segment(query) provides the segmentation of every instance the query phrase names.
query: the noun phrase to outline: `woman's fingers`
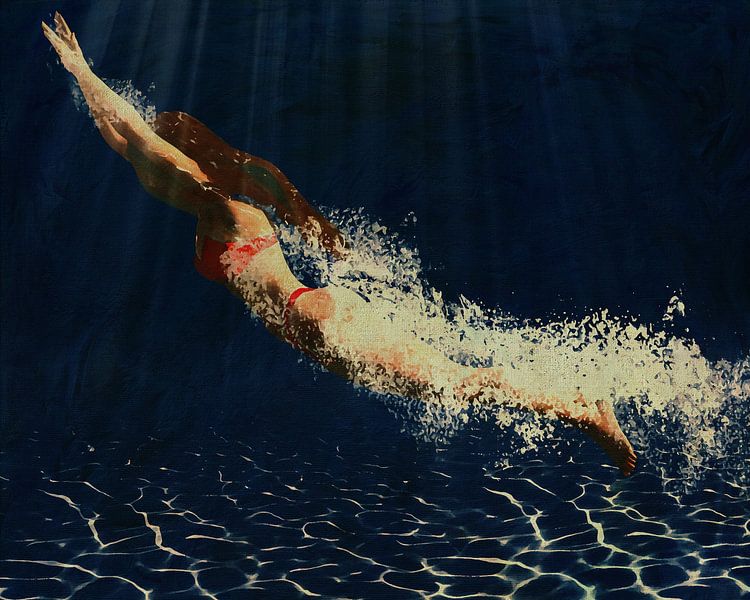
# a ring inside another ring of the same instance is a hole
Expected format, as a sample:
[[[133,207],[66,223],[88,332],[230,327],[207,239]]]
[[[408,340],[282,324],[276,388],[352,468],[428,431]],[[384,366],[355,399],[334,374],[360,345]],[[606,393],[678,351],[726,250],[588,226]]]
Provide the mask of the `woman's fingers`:
[[[42,22],[42,27],[43,33],[50,43],[55,50],[61,58],[64,51],[64,46],[62,41],[58,36],[46,23]]]
[[[59,12],[56,12],[54,16],[54,20],[56,27],[56,32],[61,38],[65,39],[71,37],[72,33],[66,22]]]
[[[49,27],[42,21],[41,25],[44,36],[51,42],[52,40],[52,36],[54,35]]]
[[[53,18],[58,30],[58,33],[62,33],[64,31],[70,31],[68,26],[66,22],[60,13],[56,11]]]
[[[56,11],[54,18],[56,28],[56,32],[65,44],[74,52],[81,52],[75,34],[70,29],[67,23],[62,16]]]
[[[43,33],[53,46],[55,45],[55,40],[57,39],[57,35],[55,33],[46,23],[42,21],[41,25],[42,27]]]

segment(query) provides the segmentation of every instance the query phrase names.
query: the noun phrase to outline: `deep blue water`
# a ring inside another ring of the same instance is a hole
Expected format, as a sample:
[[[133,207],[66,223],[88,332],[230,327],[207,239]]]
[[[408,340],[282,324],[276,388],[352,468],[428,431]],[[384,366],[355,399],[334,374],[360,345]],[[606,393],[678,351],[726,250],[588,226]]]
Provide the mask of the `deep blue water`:
[[[296,352],[268,335],[225,290],[199,278],[192,268],[194,224],[144,194],[129,166],[106,147],[87,116],[74,107],[69,83],[38,28],[57,9],[66,17],[101,76],[132,80],[159,109],[192,112],[233,144],[277,163],[313,204],[337,208],[359,207],[394,229],[412,212],[418,219],[403,234],[422,253],[427,279],[450,299],[462,294],[525,319],[601,308],[659,322],[667,299],[678,290],[689,309],[681,323],[710,359],[738,360],[750,353],[750,10],[744,2],[432,2],[274,3],[158,1],[137,2],[5,2],[0,9],[2,28],[2,332],[0,598],[104,598],[156,598],[290,598],[307,593],[344,598],[508,596],[523,598],[738,598],[750,591],[750,504],[747,492],[721,473],[708,474],[696,489],[678,497],[658,474],[659,454],[637,447],[644,459],[637,476],[620,480],[592,444],[564,430],[564,451],[514,457],[507,467],[494,466],[508,441],[487,425],[471,424],[444,447],[418,441],[386,405],[297,360]]]

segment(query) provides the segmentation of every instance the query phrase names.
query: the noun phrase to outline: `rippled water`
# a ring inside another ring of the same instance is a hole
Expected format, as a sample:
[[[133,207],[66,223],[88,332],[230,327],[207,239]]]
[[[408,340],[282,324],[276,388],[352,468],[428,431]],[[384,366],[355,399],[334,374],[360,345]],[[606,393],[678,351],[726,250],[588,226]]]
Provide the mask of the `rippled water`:
[[[436,450],[407,445],[403,453],[366,451],[356,444],[334,446],[321,439],[300,443],[256,422],[251,436],[231,440],[214,433],[197,441],[148,439],[136,446],[111,442],[95,448],[84,441],[72,441],[64,458],[52,467],[38,455],[41,440],[31,437],[4,454],[2,483],[11,497],[3,527],[0,584],[3,598],[289,598],[309,596],[339,598],[457,598],[490,597],[537,598],[739,598],[750,591],[750,503],[747,491],[716,477],[707,477],[700,489],[682,496],[664,491],[662,479],[646,464],[633,478],[619,479],[612,467],[602,466],[592,444],[576,461],[527,459],[494,469],[484,435],[467,434],[459,444]],[[26,456],[23,467],[9,458]]]

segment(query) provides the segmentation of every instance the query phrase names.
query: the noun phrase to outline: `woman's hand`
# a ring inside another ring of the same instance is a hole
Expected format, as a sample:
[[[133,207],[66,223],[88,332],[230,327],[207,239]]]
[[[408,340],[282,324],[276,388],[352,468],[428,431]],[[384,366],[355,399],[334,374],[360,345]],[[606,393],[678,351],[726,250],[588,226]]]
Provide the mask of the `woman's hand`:
[[[54,32],[46,23],[42,22],[42,29],[45,36],[49,41],[57,53],[64,67],[72,74],[77,77],[82,72],[90,68],[84,57],[75,35],[69,28],[62,16],[56,12],[54,18],[55,28]]]

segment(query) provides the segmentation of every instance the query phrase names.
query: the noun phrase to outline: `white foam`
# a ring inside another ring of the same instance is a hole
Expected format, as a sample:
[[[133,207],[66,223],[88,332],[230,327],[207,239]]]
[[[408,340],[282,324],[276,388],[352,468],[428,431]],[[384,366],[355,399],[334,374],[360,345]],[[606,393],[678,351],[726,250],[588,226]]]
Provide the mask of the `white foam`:
[[[324,255],[310,248],[297,233],[285,229],[280,236],[294,271],[316,278],[321,285],[343,286],[383,305],[404,332],[413,332],[452,359],[470,366],[502,366],[512,386],[570,399],[579,391],[589,400],[606,399],[614,403],[625,433],[636,443],[639,454],[648,456],[670,476],[693,481],[708,469],[725,467],[747,482],[748,426],[750,379],[750,361],[746,358],[736,362],[707,360],[696,341],[663,330],[686,310],[677,294],[666,300],[664,325],[641,323],[636,317],[613,315],[606,309],[560,319],[521,320],[499,310],[485,307],[462,296],[455,303],[446,302],[441,293],[425,281],[418,252],[361,210],[331,212],[330,218],[340,226],[352,249],[345,259],[331,264]],[[416,402],[400,402],[398,407],[418,422],[421,435],[441,440],[466,424],[472,412],[444,397],[439,405],[426,406]],[[553,429],[547,420],[531,415],[516,415],[500,408],[481,413],[524,440],[517,452],[530,451],[541,441],[547,442]]]
[[[418,251],[360,210],[330,211],[330,219],[342,228],[351,250],[344,260],[332,262],[294,231],[283,228],[280,235],[293,271],[320,284],[347,288],[378,304],[403,333],[416,335],[457,362],[471,366],[501,366],[512,386],[572,400],[579,391],[588,400],[606,399],[614,403],[623,427],[641,455],[651,456],[664,470],[664,476],[693,481],[708,469],[719,467],[731,470],[742,485],[750,480],[747,458],[750,444],[749,420],[750,360],[709,362],[695,340],[670,334],[663,329],[685,312],[685,306],[677,294],[667,300],[662,325],[640,323],[635,317],[612,315],[607,308],[572,318],[523,320],[460,296],[457,302],[446,302],[441,292],[425,282]],[[402,401],[392,405],[425,438],[444,441],[473,418],[491,419],[501,428],[511,431],[522,441],[513,450],[522,454],[536,449],[540,442],[548,443],[554,429],[550,422],[535,415],[516,415],[499,406],[474,411],[448,394],[431,404]],[[152,126],[157,108],[129,81],[107,79],[107,83]],[[87,106],[78,86],[71,91],[80,110]],[[417,219],[411,213],[405,221],[412,222]]]

